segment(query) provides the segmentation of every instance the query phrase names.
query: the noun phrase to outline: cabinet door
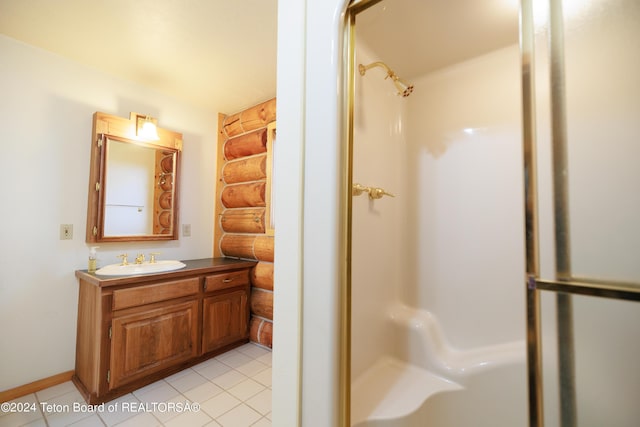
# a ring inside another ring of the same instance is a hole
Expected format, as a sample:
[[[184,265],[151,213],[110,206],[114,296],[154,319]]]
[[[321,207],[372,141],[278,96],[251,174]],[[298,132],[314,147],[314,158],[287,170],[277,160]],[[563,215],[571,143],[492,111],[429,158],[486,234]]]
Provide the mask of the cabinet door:
[[[249,308],[247,302],[247,291],[245,288],[238,290],[205,298],[203,304],[203,322],[202,343],[203,353],[209,352],[228,344],[248,337],[248,326]]]
[[[194,300],[178,304],[174,304],[121,317],[115,317],[112,322],[112,333],[109,388],[112,389],[155,372],[197,356],[197,327],[198,301]]]

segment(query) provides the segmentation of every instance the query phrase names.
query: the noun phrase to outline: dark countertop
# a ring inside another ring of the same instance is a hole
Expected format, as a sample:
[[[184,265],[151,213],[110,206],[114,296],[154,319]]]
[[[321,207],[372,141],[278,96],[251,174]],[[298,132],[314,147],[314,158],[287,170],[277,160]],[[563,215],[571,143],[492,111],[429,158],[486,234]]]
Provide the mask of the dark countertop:
[[[224,257],[218,258],[207,258],[191,260],[180,260],[187,266],[181,269],[164,272],[136,275],[114,276],[105,276],[87,272],[87,270],[76,270],[75,274],[77,278],[100,287],[105,287],[147,282],[167,279],[180,278],[186,276],[219,272],[251,267],[255,265],[257,261],[248,260]]]

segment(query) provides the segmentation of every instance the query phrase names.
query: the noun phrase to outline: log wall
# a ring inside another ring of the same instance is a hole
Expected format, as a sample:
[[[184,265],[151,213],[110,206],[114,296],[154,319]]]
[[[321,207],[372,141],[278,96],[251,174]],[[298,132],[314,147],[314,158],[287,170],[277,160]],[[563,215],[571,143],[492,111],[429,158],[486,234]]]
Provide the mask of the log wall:
[[[252,288],[250,301],[251,317],[249,325],[251,341],[272,348],[273,314],[273,288],[274,236],[265,234],[265,214],[270,207],[266,195],[269,170],[267,163],[267,126],[276,120],[276,98],[231,115],[218,114],[218,178],[216,192],[216,206],[214,256],[222,256],[249,259],[258,261],[251,273]]]

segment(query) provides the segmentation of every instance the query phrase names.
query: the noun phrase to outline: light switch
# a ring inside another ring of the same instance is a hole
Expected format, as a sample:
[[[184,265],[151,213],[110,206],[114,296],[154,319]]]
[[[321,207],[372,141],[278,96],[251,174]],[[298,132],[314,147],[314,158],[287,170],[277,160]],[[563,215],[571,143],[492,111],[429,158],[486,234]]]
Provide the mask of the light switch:
[[[69,240],[73,239],[73,225],[71,224],[61,224],[60,227],[60,240]]]

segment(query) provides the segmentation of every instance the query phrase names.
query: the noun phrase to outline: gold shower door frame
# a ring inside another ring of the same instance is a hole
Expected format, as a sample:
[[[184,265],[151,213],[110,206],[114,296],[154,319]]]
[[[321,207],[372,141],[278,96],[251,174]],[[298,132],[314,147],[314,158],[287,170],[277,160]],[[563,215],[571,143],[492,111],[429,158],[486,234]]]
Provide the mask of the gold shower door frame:
[[[356,15],[383,0],[351,0],[344,15],[343,27],[343,55],[342,80],[345,94],[341,108],[343,120],[342,127],[343,131],[342,140],[346,142],[342,146],[341,161],[342,175],[342,188],[341,201],[343,222],[342,226],[340,244],[340,251],[343,255],[343,261],[340,271],[340,278],[343,285],[340,289],[339,302],[339,343],[340,351],[338,389],[338,420],[341,427],[351,427],[351,295],[352,279],[351,275],[352,225],[353,151],[354,103],[355,93],[355,39]]]
[[[568,209],[568,171],[564,68],[564,26],[562,0],[549,0],[549,43],[551,127],[553,202],[555,225],[555,256],[556,270],[554,279],[544,279],[539,276],[539,245],[535,115],[534,52],[535,48],[533,12],[533,0],[521,0],[521,17],[520,27],[523,107],[523,141],[525,185],[526,257],[527,368],[529,403],[529,427],[544,427],[542,370],[540,292],[554,292],[556,297],[560,422],[561,427],[576,427],[576,413],[572,295],[582,295],[640,302],[640,284],[615,282],[585,277],[574,277],[571,268],[571,249],[569,239],[570,221]]]

